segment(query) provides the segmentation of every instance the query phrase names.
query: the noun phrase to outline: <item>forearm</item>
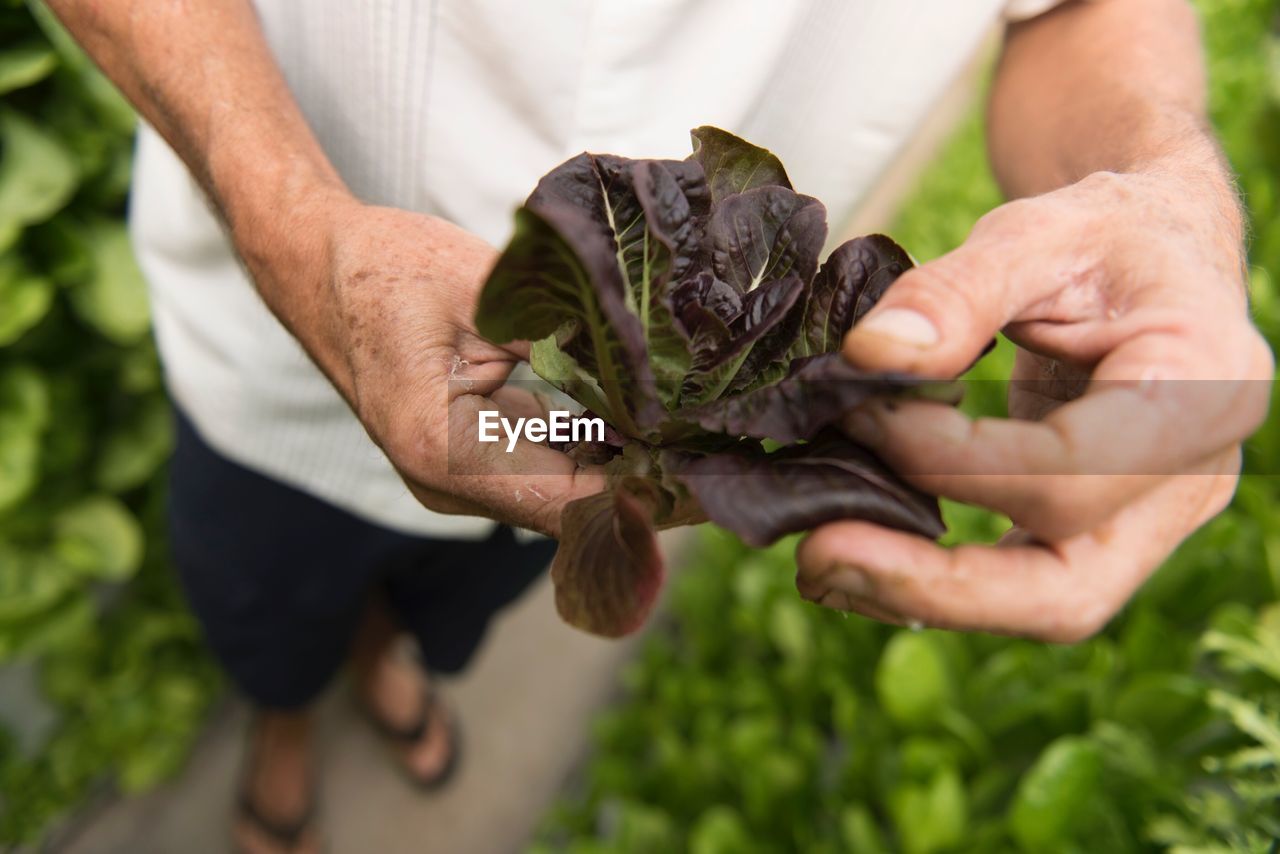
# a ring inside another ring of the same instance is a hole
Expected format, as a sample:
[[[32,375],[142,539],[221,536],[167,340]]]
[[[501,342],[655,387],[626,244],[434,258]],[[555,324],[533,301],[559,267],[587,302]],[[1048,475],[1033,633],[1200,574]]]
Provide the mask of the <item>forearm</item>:
[[[1237,254],[1242,240],[1242,220],[1231,174],[1207,123],[1205,77],[1197,21],[1185,0],[1076,0],[1053,12],[1010,28],[993,88],[988,115],[990,156],[997,179],[1009,197],[1034,195],[1062,187],[1095,172],[1141,173],[1165,180],[1198,206],[1216,245]]]
[[[169,142],[199,181],[218,210],[265,300],[345,393],[346,367],[335,343],[335,314],[330,307],[322,269],[327,218],[350,197],[305,121],[267,47],[250,0],[47,0],[50,7],[148,122]]]

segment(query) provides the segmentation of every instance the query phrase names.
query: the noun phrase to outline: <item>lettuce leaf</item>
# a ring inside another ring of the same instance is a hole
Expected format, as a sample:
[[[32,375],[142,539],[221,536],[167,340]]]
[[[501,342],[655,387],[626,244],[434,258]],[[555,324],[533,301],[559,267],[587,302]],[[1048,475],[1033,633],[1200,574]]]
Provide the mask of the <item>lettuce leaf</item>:
[[[479,332],[497,343],[531,340],[533,370],[609,424],[609,440],[564,449],[583,462],[605,463],[609,490],[572,503],[563,511],[561,543],[552,569],[559,611],[568,622],[598,634],[616,637],[640,627],[656,599],[665,570],[655,531],[710,519],[757,546],[838,518],[859,518],[933,538],[944,531],[935,500],[911,488],[871,453],[835,431],[841,417],[873,396],[939,392],[916,377],[860,372],[837,354],[843,337],[912,263],[906,252],[885,235],[849,240],[819,264],[828,233],[825,207],[815,198],[795,192],[780,161],[771,153],[715,127],[692,130],[694,153],[685,161],[633,159],[589,152],[577,155],[545,175],[516,215],[516,229],[481,292],[476,319]],[[763,439],[781,446],[766,452]]]

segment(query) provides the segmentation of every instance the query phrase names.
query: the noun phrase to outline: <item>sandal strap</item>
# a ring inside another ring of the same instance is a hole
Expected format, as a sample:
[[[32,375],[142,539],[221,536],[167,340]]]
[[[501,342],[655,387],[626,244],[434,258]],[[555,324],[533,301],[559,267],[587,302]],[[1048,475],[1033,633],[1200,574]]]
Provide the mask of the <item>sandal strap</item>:
[[[238,801],[239,812],[274,842],[285,848],[292,848],[297,846],[310,826],[314,816],[314,804],[309,805],[297,818],[289,820],[275,819],[264,814],[255,802],[247,789],[241,789]]]
[[[360,707],[374,728],[390,742],[411,745],[418,743],[435,727],[445,727],[449,746],[449,753],[445,763],[438,773],[429,778],[420,778],[416,774],[405,771],[413,784],[425,790],[433,790],[443,785],[451,779],[459,764],[460,744],[458,733],[458,724],[449,707],[432,684],[424,688],[424,702],[418,719],[409,727],[397,727],[389,723],[367,703],[361,703]]]
[[[439,715],[443,714],[443,708],[435,691],[429,687],[425,692],[423,706],[416,721],[408,727],[396,727],[371,708],[366,708],[367,716],[381,734],[391,740],[407,744],[413,744],[421,741],[438,721]]]

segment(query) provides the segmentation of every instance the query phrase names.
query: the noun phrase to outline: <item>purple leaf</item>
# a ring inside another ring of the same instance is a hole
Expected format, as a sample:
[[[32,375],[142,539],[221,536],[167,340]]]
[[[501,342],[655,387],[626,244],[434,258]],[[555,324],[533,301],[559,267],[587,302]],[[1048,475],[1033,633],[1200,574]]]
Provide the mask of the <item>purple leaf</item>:
[[[672,315],[687,340],[692,341],[709,316],[717,319],[726,327],[742,313],[742,296],[729,285],[715,278],[713,274],[704,271],[679,283],[672,289],[669,299],[669,306]]]
[[[662,412],[639,318],[627,308],[627,297],[612,247],[582,212],[568,205],[545,205],[536,210],[524,207],[516,212],[516,234],[500,257],[481,293],[475,320],[480,333],[494,342],[541,339],[567,328],[573,331],[563,350],[596,378],[607,399],[610,423],[634,436],[642,435],[641,426],[661,421]]]
[[[696,424],[708,432],[773,440],[784,444],[810,439],[872,396],[897,393],[926,383],[921,379],[903,374],[870,373],[853,367],[838,354],[831,353],[794,361],[791,373],[776,383],[680,410],[671,414],[670,419]]]
[[[663,465],[668,474],[688,488],[710,520],[735,533],[751,546],[764,547],[785,535],[841,519],[860,519],[936,539],[945,529],[936,500],[905,483],[872,454],[837,433],[827,433],[815,441],[769,453],[745,443],[741,449],[702,456],[671,453],[664,455]]]
[[[645,370],[653,377],[655,394],[667,405],[673,404],[689,365],[690,353],[671,323],[667,294],[674,283],[701,262],[705,225],[709,210],[709,194],[700,165],[688,161],[634,160],[608,155],[583,154],[568,161],[541,179],[525,206],[538,213],[568,208],[586,215],[578,226],[592,232],[583,242],[607,246],[620,282],[624,306],[639,320],[639,337],[647,357]],[[644,428],[653,426],[660,417],[660,412],[636,413],[635,423]],[[573,356],[582,364],[584,355],[574,351]]]
[[[844,336],[854,324],[874,306],[898,277],[913,266],[908,254],[890,238],[876,234],[849,240],[832,252],[815,277],[804,313],[803,336],[794,355],[811,355],[831,352],[839,348]]]
[[[726,324],[709,312],[704,312],[696,324],[698,331],[690,343],[693,356],[689,372],[681,389],[681,400],[694,402],[713,399],[719,396],[760,344],[792,311],[799,302],[805,290],[803,282],[795,275],[781,280],[767,283],[743,296],[741,312]],[[696,313],[695,308],[687,308],[686,314]]]
[[[754,145],[726,131],[710,126],[702,126],[691,131],[694,150],[689,159],[702,165],[713,203],[718,203],[728,196],[761,186],[778,186],[791,189],[791,184],[779,159],[769,151]]]
[[[664,576],[664,566],[653,525],[653,509],[625,486],[614,490],[579,499],[566,506],[561,517],[562,530],[559,548],[552,565],[551,576],[555,585],[557,610],[565,621],[583,630],[607,637],[620,637],[636,630],[643,624],[660,591]]]
[[[707,229],[713,272],[720,278],[745,294],[765,282],[795,275],[807,286],[816,273],[818,256],[827,235],[826,210],[818,200],[781,187],[765,186],[727,197],[714,207]]]
[[[945,399],[953,388],[914,377],[863,372],[843,361],[837,351],[846,332],[912,264],[903,249],[880,234],[841,245],[819,269],[819,256],[827,236],[826,212],[820,201],[794,192],[778,157],[725,131],[705,126],[693,131],[694,153],[685,161],[635,159],[582,153],[545,175],[516,217],[516,230],[480,295],[476,321],[480,333],[497,342],[529,338],[534,370],[611,425],[605,441],[559,447],[581,464],[603,465],[610,484],[607,492],[569,504],[562,513],[562,542],[553,567],[558,606],[567,621],[610,637],[638,628],[653,605],[664,574],[654,530],[711,518],[755,545],[838,518],[861,518],[935,537],[942,529],[935,502],[899,480],[877,459],[832,429],[844,415],[874,395],[925,395]],[[766,455],[764,438],[786,446]]]

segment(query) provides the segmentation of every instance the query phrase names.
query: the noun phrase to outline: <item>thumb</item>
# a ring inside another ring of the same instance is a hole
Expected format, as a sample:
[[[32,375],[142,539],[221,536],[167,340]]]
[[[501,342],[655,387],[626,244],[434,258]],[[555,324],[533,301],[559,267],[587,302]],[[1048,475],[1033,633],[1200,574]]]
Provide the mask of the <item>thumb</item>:
[[[1053,277],[1044,275],[1026,275],[1028,262],[1013,259],[1007,241],[998,248],[987,241],[971,240],[963,246],[929,263],[906,271],[887,291],[877,305],[848,332],[843,343],[844,356],[856,366],[868,370],[905,372],[929,377],[954,377],[976,361],[995,334],[1036,298]],[[1042,263],[1047,259],[1035,247],[1018,247],[1016,254]]]
[[[531,351],[531,342],[523,340],[515,340],[502,345],[501,348],[514,356],[521,361],[529,362]]]

